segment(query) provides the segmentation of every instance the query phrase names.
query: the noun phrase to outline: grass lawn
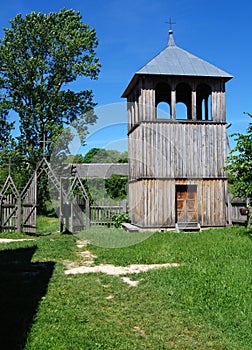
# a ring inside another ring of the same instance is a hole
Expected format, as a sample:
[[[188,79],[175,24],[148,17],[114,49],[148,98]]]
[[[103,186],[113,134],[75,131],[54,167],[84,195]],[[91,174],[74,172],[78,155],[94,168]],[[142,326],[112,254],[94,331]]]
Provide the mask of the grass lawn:
[[[1,320],[0,335],[1,349],[50,350],[94,350],[99,349],[110,350],[115,349],[122,350],[201,349],[226,350],[251,349],[252,339],[252,236],[242,226],[233,228],[208,230],[198,233],[155,233],[138,244],[120,248],[105,248],[90,244],[86,247],[77,248],[75,240],[85,238],[86,234],[74,235],[61,235],[57,233],[30,237],[33,241],[27,241],[4,244],[0,244],[0,316]],[[140,281],[137,287],[133,287],[123,282],[121,276],[111,276],[100,273],[80,275],[64,275],[65,262],[73,262],[80,266],[83,260],[79,253],[87,249],[97,256],[95,264],[110,264],[126,266],[132,264],[145,264],[179,262],[181,267],[154,270],[135,275],[128,275],[131,279]],[[93,230],[88,234],[109,237],[113,242],[113,236],[126,235],[125,231],[106,229],[102,230]],[[21,234],[17,235],[13,234],[0,234],[0,237],[28,237]]]
[[[37,232],[39,232],[39,234],[46,234],[54,232],[59,232],[60,226],[58,217],[47,217],[40,215],[38,215],[37,218]]]

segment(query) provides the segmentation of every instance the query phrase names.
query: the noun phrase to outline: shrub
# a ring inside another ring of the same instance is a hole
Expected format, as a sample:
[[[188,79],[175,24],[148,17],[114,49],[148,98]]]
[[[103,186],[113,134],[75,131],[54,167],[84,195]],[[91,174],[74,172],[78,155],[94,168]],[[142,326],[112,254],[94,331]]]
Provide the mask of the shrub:
[[[110,177],[105,180],[105,188],[108,194],[112,199],[121,200],[127,198],[127,191],[128,177],[126,176],[116,174],[112,174]]]
[[[131,221],[130,218],[129,214],[122,212],[123,213],[113,214],[112,218],[112,222],[113,226],[117,228],[121,227],[121,224],[125,222],[129,222]]]

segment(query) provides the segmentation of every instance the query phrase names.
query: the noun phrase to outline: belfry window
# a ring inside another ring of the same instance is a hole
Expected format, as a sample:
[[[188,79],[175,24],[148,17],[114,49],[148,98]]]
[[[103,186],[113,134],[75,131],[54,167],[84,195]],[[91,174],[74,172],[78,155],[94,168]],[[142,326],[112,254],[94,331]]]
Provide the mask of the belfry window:
[[[182,120],[187,120],[188,118],[188,112],[186,104],[182,102],[178,102],[176,105],[176,115],[177,117],[175,118]]]
[[[171,90],[170,86],[166,83],[158,83],[155,89],[156,113],[156,117],[159,119],[169,119],[171,115]]]
[[[211,87],[205,84],[201,84],[197,87],[196,94],[196,110],[197,120],[206,120],[204,121],[212,120],[212,103],[211,94],[212,92]]]
[[[185,119],[190,120],[192,119],[191,100],[191,89],[189,85],[185,83],[181,83],[177,85],[176,90],[176,119]]]

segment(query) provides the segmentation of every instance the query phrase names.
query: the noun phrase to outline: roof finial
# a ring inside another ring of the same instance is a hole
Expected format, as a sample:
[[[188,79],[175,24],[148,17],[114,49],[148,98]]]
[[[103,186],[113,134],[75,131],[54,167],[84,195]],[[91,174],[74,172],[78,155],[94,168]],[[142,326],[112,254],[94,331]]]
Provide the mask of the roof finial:
[[[169,24],[169,33],[168,46],[176,46],[173,36],[173,32],[172,27],[173,24],[176,24],[176,22],[172,22],[172,20],[170,16],[169,22],[164,22],[168,24]]]
[[[176,24],[176,22],[172,22],[172,20],[170,16],[169,22],[164,22],[168,24],[169,24],[169,32],[172,32],[172,25],[175,24]]]

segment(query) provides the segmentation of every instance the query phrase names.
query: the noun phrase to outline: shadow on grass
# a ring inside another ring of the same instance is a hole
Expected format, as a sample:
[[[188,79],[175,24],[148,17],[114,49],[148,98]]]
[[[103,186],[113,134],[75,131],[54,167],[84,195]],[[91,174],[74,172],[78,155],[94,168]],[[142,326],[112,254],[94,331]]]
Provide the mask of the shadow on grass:
[[[23,248],[12,250],[5,250],[0,252],[0,350],[12,350],[23,349],[25,345],[27,336],[37,311],[38,305],[42,297],[46,294],[48,285],[54,269],[54,262],[49,262],[39,263],[41,262],[32,263],[31,259],[37,248],[33,247],[30,248]]]

